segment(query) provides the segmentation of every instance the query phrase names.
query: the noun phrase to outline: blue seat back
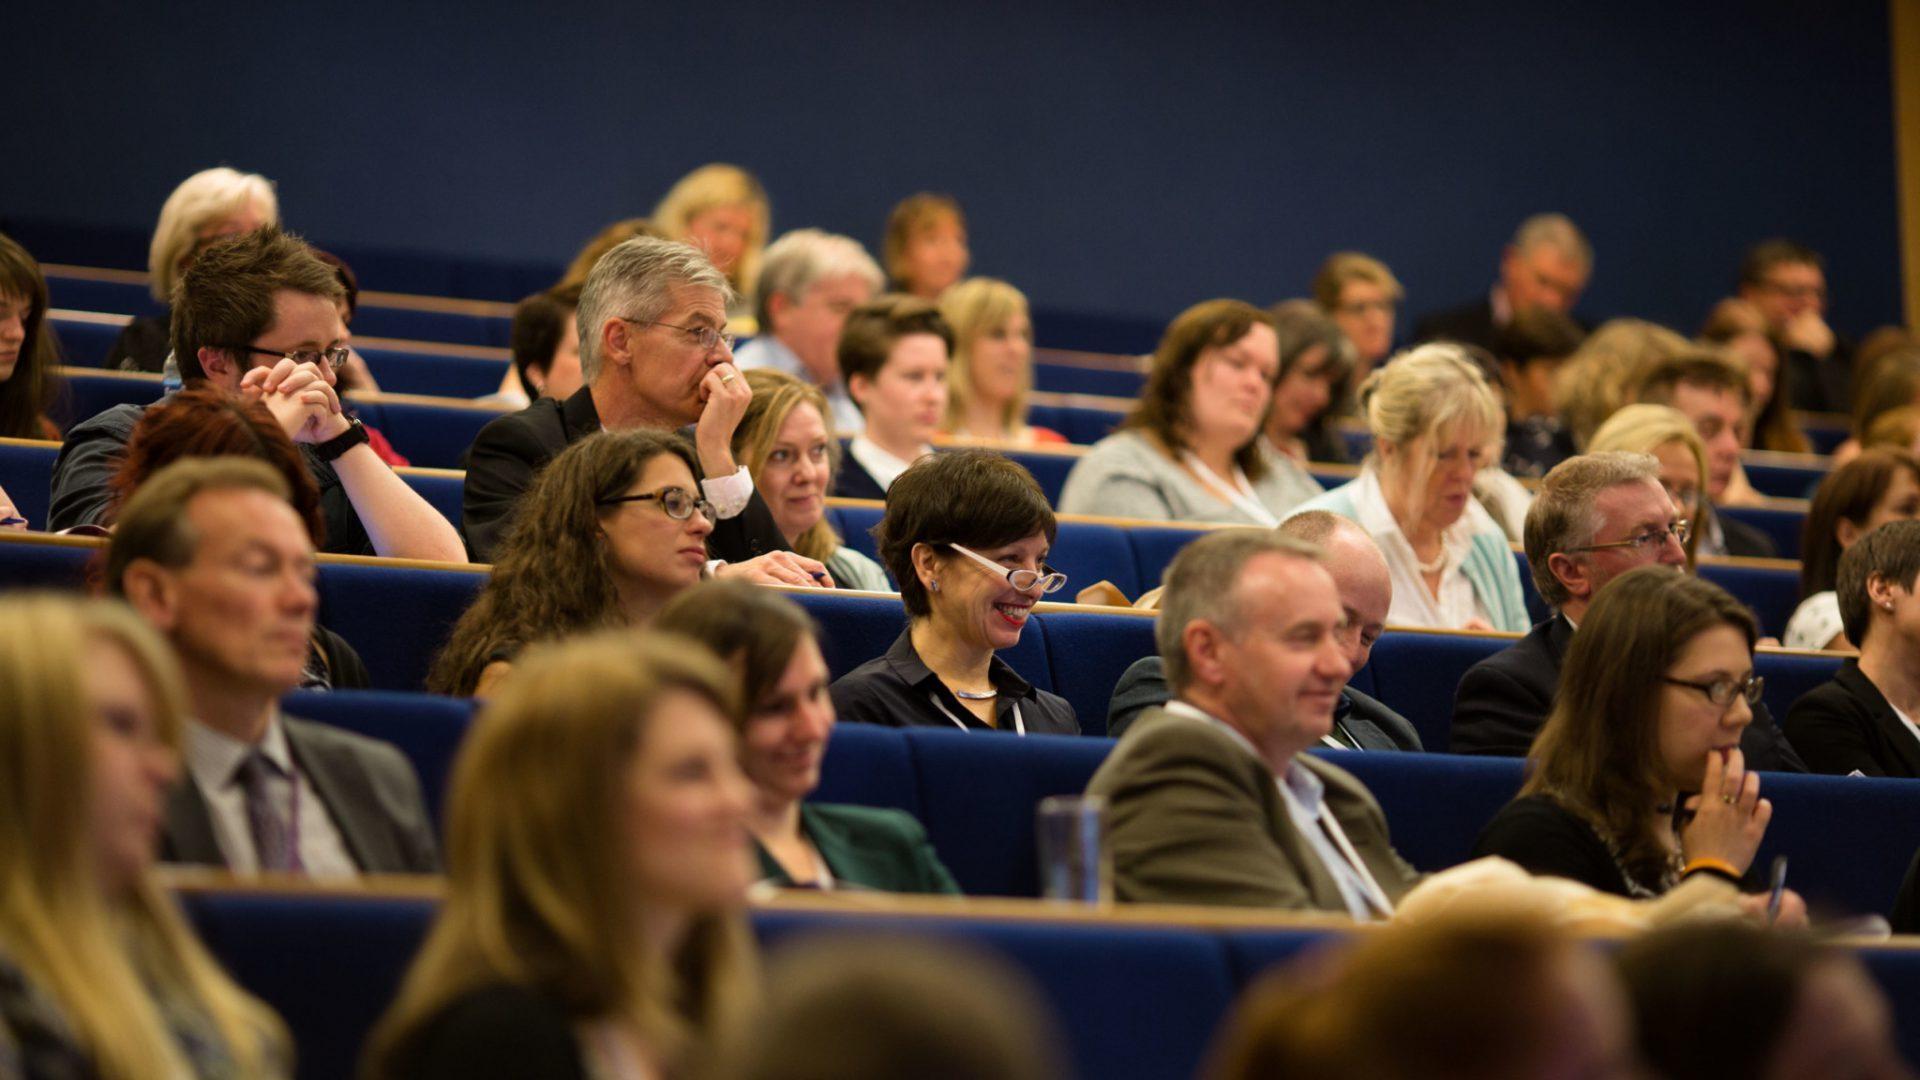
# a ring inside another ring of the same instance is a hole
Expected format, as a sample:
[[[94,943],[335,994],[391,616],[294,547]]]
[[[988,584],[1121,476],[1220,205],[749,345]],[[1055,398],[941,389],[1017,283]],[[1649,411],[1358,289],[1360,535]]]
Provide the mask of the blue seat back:
[[[1758,619],[1762,635],[1778,636],[1783,632],[1799,601],[1799,581],[1797,569],[1759,565],[1716,563],[1702,561],[1698,567],[1699,576],[1720,586],[1751,608]]]
[[[1425,748],[1438,751],[1448,749],[1454,698],[1460,679],[1475,663],[1514,644],[1511,639],[1462,635],[1414,633],[1386,633],[1375,644],[1367,670],[1372,673],[1373,689],[1369,692],[1413,723]]]
[[[1714,512],[1757,528],[1768,536],[1775,546],[1779,558],[1796,560],[1800,558],[1806,514],[1804,510],[1773,507],[1722,507]]]
[[[365,662],[374,689],[421,691],[433,660],[447,639],[453,625],[477,595],[486,580],[480,571],[409,568],[358,564],[326,564],[319,575],[320,621],[352,644]]]
[[[328,692],[295,692],[282,698],[282,708],[290,715],[331,725],[395,745],[407,758],[420,782],[423,796],[438,833],[444,821],[447,790],[454,759],[477,710],[474,700],[417,693],[339,690]]]
[[[463,524],[463,475],[449,476],[423,472],[411,469],[398,473],[408,486],[422,497],[459,530]]]
[[[34,542],[32,537],[0,536],[0,591],[19,589],[54,590],[79,590],[86,586],[89,570],[102,550],[96,546]]]
[[[1128,398],[1138,398],[1145,386],[1145,374],[1106,367],[1084,367],[1061,363],[1035,362],[1034,367],[1034,389],[1048,392],[1087,394]]]
[[[68,369],[61,380],[62,388],[50,416],[65,430],[114,406],[124,404],[147,405],[162,397],[161,377],[121,373],[89,372]]]
[[[386,397],[354,400],[356,408],[366,409],[377,402],[379,420],[363,412],[363,421],[378,427],[396,449],[415,466],[452,469],[464,468],[464,456],[482,427],[509,410],[470,406],[453,406]]]
[[[66,366],[101,369],[123,329],[123,324],[115,324],[57,318],[47,320],[59,343],[61,360]]]
[[[1378,800],[1387,817],[1393,847],[1417,868],[1428,872],[1465,862],[1480,831],[1518,791],[1522,778],[1523,760],[1516,758],[1485,758],[1446,754],[1406,754],[1316,749],[1315,753],[1357,777]]]
[[[1828,475],[1828,469],[1812,465],[1763,464],[1750,461],[1742,463],[1751,486],[1761,494],[1774,497],[1802,499],[1809,498],[1822,480]]]
[[[1111,433],[1125,417],[1125,413],[1112,410],[1078,405],[1054,404],[1034,404],[1029,407],[1028,423],[1034,426],[1048,428],[1061,434],[1072,444],[1091,445]]]
[[[477,398],[496,392],[509,365],[505,360],[473,356],[448,355],[389,347],[359,347],[360,352],[383,392],[428,395],[458,398]]]
[[[1133,662],[1155,653],[1154,632],[1155,620],[1146,616],[1088,612],[1071,614],[1049,613],[1034,617],[1046,623],[1046,642],[1055,691],[1072,703],[1084,735],[1106,735],[1107,707],[1118,679]]]
[[[59,449],[59,444],[0,441],[0,489],[4,489],[20,515],[26,518],[30,529],[45,530],[49,517],[51,474]]]
[[[1034,477],[1050,505],[1058,506],[1061,492],[1072,468],[1079,460],[1078,456],[1055,451],[1025,450],[1002,450],[1003,455],[1024,466]]]
[[[834,727],[822,765],[820,781],[809,800],[825,803],[844,803],[898,809],[920,818],[924,816],[917,779],[907,741],[899,730],[866,724],[844,723]]]
[[[510,345],[511,318],[507,317],[418,310],[384,306],[363,301],[355,315],[351,330],[357,335],[463,345],[503,347]]]
[[[48,273],[46,277],[51,307],[95,312],[134,315],[165,315],[167,307],[153,298],[145,284],[93,280]]]
[[[1847,914],[1889,912],[1914,852],[1920,849],[1920,783],[1905,779],[1769,774],[1764,774],[1761,793],[1773,803],[1772,819],[1754,865],[1766,869],[1775,853],[1789,856],[1789,883],[1817,910]]]
[[[1129,598],[1137,598],[1143,590],[1137,571],[1134,556],[1123,530],[1113,526],[1086,522],[1060,522],[1048,563],[1068,576],[1068,585],[1055,599],[1068,599],[1079,590],[1103,580],[1110,582]]]

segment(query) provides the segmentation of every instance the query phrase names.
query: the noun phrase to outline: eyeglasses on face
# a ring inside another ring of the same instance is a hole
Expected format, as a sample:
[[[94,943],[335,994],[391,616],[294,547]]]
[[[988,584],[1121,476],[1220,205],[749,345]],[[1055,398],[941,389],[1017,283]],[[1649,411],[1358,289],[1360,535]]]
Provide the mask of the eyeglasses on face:
[[[225,345],[214,347],[253,354],[284,358],[299,364],[325,365],[329,369],[338,372],[346,363],[351,353],[346,346],[336,346],[322,350],[278,350],[249,345]]]
[[[1633,548],[1643,552],[1659,551],[1670,537],[1683,547],[1691,534],[1691,524],[1685,520],[1680,520],[1667,527],[1653,528],[1626,540],[1587,545],[1568,549],[1567,553],[1618,548]]]
[[[1667,683],[1693,689],[1705,695],[1711,703],[1724,708],[1732,704],[1736,696],[1743,696],[1751,707],[1759,705],[1764,693],[1764,678],[1750,673],[1743,679],[1725,677],[1709,682],[1696,682],[1670,677],[1663,678]]]
[[[1040,571],[1024,569],[1009,569],[992,560],[957,543],[949,543],[948,546],[957,552],[968,557],[1002,577],[1017,591],[1027,593],[1052,594],[1064,587],[1068,576],[1043,564]]]
[[[712,506],[707,500],[679,487],[668,487],[656,492],[606,498],[598,501],[597,505],[605,507],[634,502],[657,501],[668,517],[677,520],[687,520],[697,510],[710,522],[716,521],[716,516]]]
[[[665,323],[653,320],[643,320],[621,317],[624,321],[644,326],[657,326],[682,332],[690,336],[698,348],[705,354],[710,354],[722,346],[731,355],[738,337],[709,326],[691,327]]]

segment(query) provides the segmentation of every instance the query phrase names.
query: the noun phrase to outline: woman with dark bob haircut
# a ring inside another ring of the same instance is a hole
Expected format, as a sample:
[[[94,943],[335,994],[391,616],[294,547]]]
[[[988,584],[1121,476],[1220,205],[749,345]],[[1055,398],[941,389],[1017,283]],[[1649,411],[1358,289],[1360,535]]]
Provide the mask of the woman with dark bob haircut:
[[[776,886],[829,890],[846,888],[918,893],[958,893],[958,887],[934,851],[921,824],[904,811],[805,801],[819,784],[821,764],[836,717],[828,690],[829,673],[813,622],[799,605],[778,591],[738,581],[710,581],[679,594],[663,608],[652,627],[698,641],[729,665],[741,694],[730,716],[740,740],[740,764],[753,789],[748,819],[762,879]]]
[[[1765,684],[1753,673],[1752,650],[1757,633],[1752,615],[1740,602],[1710,582],[1659,565],[1630,570],[1600,591],[1567,652],[1553,711],[1532,746],[1533,770],[1516,798],[1481,833],[1474,854],[1503,856],[1537,874],[1571,879],[1610,894],[1632,897],[1660,896],[1687,877],[1706,873],[1737,886],[1749,868],[1773,811],[1760,795],[1760,775],[1747,770],[1738,744]],[[1764,912],[1765,894],[1742,899],[1749,912]],[[1790,894],[1789,920],[1804,921],[1804,906]]]
[[[1163,520],[1232,523],[1274,528],[1293,507],[1321,493],[1319,486],[1294,459],[1266,450],[1260,438],[1282,370],[1280,346],[1272,315],[1237,300],[1212,300],[1190,307],[1170,324],[1156,352],[1142,399],[1117,432],[1098,442],[1072,469],[1060,497],[1061,512]]]
[[[888,490],[884,517],[875,530],[881,560],[899,586],[909,625],[885,655],[863,664],[836,681],[831,689],[835,711],[845,720],[896,726],[928,726],[1011,731],[1016,733],[1079,734],[1079,726],[1071,706],[1062,698],[1034,687],[994,654],[1016,644],[1037,600],[1065,586],[1065,577],[1044,563],[1058,530],[1055,515],[1034,478],[1019,465],[989,450],[962,450],[923,457],[900,476]]]
[[[1920,777],[1920,741],[1913,735],[1913,725],[1920,716],[1920,549],[1920,521],[1906,520],[1883,524],[1851,546],[1839,561],[1836,588],[1845,636],[1859,644],[1859,657],[1847,660],[1830,681],[1804,694],[1790,709],[1783,727],[1812,772],[1839,775]]]

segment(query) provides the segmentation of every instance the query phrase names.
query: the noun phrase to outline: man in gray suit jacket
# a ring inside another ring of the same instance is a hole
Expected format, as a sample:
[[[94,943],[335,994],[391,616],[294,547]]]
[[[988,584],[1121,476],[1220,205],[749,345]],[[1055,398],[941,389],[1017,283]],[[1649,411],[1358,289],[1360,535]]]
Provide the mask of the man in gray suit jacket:
[[[1392,599],[1392,584],[1388,566],[1372,538],[1354,521],[1321,509],[1297,513],[1279,525],[1278,532],[1320,546],[1326,554],[1326,568],[1333,578],[1345,620],[1338,633],[1341,646],[1355,675],[1369,662],[1372,647],[1384,630]],[[1326,744],[1341,749],[1421,751],[1424,746],[1411,722],[1378,700],[1348,686],[1342,689]],[[1108,735],[1118,738],[1145,709],[1164,704],[1172,698],[1161,657],[1151,656],[1132,663],[1117,682],[1108,710]]]
[[[228,457],[177,461],[150,478],[124,505],[107,555],[108,585],[169,639],[181,663],[192,718],[185,733],[185,770],[166,807],[161,854],[165,861],[340,878],[363,873],[432,872],[437,866],[434,841],[417,779],[405,758],[389,744],[284,715],[278,699],[297,684],[310,653],[317,601],[312,539],[288,500],[287,481],[269,465],[254,459]]]
[[[1345,623],[1340,598],[1318,547],[1272,530],[1234,529],[1215,532],[1185,547],[1168,568],[1155,639],[1176,699],[1136,720],[1088,784],[1088,794],[1107,798],[1116,897],[1130,901],[1235,905],[1341,912],[1363,919],[1387,917],[1420,875],[1391,848],[1384,813],[1352,775],[1303,754],[1331,732],[1335,703],[1351,669],[1337,633]]]

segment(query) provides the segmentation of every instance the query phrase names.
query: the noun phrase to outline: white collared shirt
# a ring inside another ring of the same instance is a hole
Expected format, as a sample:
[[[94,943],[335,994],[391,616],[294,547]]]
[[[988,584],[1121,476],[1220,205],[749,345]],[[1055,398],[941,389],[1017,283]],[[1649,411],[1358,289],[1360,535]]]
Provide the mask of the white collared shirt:
[[[1336,819],[1325,811],[1324,782],[1296,760],[1290,760],[1284,773],[1276,777],[1276,785],[1296,831],[1302,836],[1334,881],[1350,916],[1363,921],[1391,915],[1392,903],[1348,842]],[[1265,760],[1251,741],[1239,730],[1185,701],[1173,700],[1164,707],[1168,713],[1213,725],[1264,764]]]
[[[915,459],[902,460],[879,446],[863,434],[852,438],[847,451],[883,490],[889,489],[892,483],[919,457],[933,452],[932,446],[923,446]]]
[[[1387,562],[1393,589],[1388,621],[1395,625],[1459,629],[1476,617],[1491,626],[1496,622],[1461,567],[1472,550],[1472,537],[1481,531],[1505,535],[1478,501],[1470,496],[1463,516],[1442,534],[1446,558],[1437,599],[1429,590],[1418,559],[1387,504],[1376,470],[1364,468],[1352,491],[1357,522],[1370,534]]]
[[[189,773],[206,802],[215,838],[229,868],[237,873],[258,873],[259,863],[249,826],[245,793],[234,773],[254,747],[197,721],[188,721],[185,737],[185,758]],[[356,877],[359,872],[341,835],[317,792],[293,759],[277,708],[257,748],[278,769],[267,779],[268,797],[285,806],[297,805],[296,831],[302,871],[315,878],[336,879]]]

